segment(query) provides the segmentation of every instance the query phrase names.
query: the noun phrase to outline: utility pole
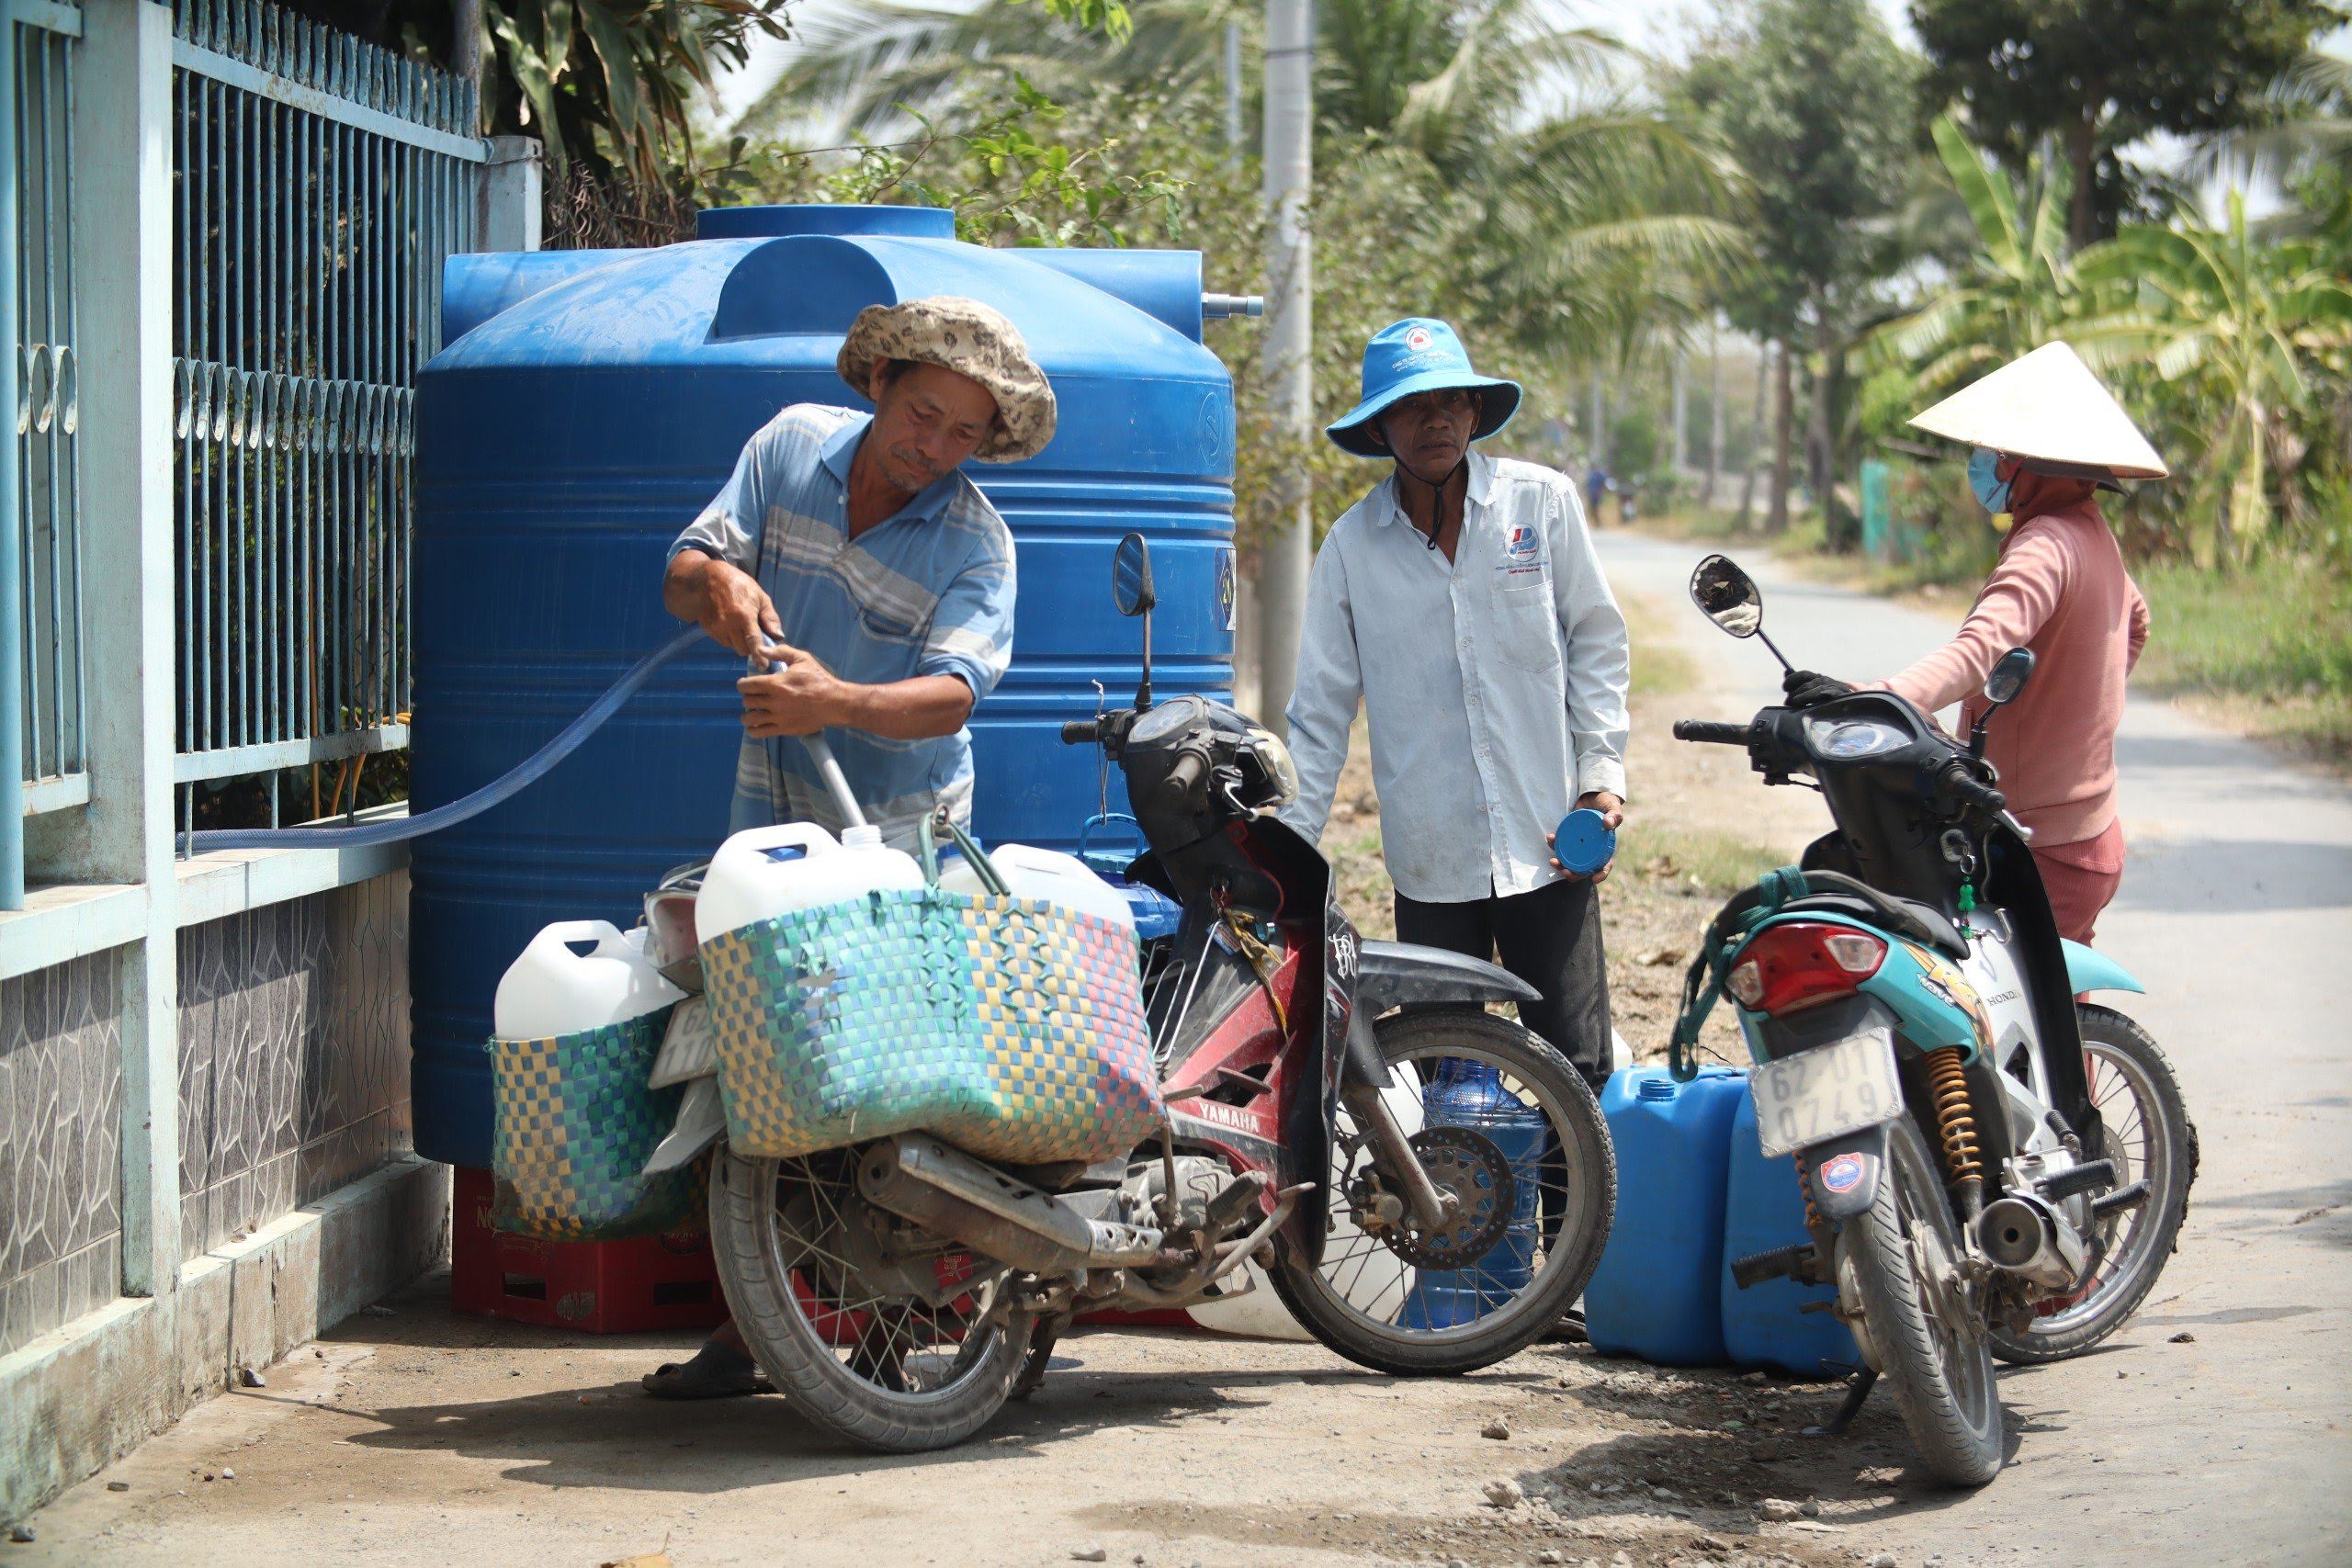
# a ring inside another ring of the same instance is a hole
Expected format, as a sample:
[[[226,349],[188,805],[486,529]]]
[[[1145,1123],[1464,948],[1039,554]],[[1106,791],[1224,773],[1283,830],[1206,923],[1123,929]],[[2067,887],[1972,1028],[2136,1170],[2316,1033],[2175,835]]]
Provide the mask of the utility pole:
[[[1234,705],[1245,713],[1256,714],[1263,711],[1262,660],[1261,653],[1260,598],[1255,561],[1237,552],[1234,616]],[[1242,164],[1244,137],[1242,62],[1243,34],[1238,21],[1228,21],[1225,29],[1224,54],[1225,127],[1227,167],[1238,172]]]
[[[1270,220],[1264,364],[1274,434],[1282,444],[1301,451],[1311,435],[1313,400],[1311,355],[1313,287],[1311,236],[1307,210],[1312,175],[1312,0],[1267,0],[1264,74],[1264,187]],[[1296,457],[1283,463],[1276,483],[1276,526],[1260,567],[1261,722],[1286,738],[1285,712],[1294,686],[1311,546],[1310,490]]]

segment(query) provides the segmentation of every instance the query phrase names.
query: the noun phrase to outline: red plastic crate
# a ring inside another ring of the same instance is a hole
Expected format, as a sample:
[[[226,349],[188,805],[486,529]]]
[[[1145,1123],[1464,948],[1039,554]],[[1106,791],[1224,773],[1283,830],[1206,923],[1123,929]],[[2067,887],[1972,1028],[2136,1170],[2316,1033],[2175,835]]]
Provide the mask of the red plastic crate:
[[[453,1180],[452,1302],[462,1312],[596,1334],[712,1328],[729,1316],[707,1233],[695,1229],[622,1241],[554,1243],[501,1232],[492,1224],[492,1177],[486,1169],[457,1168]]]

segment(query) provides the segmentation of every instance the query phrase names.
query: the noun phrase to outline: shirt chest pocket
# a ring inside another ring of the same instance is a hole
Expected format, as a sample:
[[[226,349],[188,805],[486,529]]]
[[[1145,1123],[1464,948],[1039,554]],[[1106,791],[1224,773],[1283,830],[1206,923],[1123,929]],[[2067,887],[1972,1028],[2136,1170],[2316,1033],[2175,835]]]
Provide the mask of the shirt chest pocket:
[[[1538,572],[1510,586],[1498,586],[1492,594],[1494,637],[1493,650],[1499,661],[1515,669],[1549,672],[1560,669],[1563,656],[1556,612],[1547,580]]]

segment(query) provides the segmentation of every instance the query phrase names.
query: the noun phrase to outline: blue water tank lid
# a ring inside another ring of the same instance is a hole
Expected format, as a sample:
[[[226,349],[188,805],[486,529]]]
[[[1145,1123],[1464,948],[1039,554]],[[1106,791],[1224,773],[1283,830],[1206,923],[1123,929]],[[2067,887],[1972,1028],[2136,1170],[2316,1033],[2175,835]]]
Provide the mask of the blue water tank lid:
[[[1645,1101],[1665,1101],[1674,1100],[1679,1086],[1670,1078],[1644,1078],[1638,1085],[1637,1091],[1638,1098]]]
[[[926,207],[842,204],[783,204],[703,209],[696,214],[696,239],[703,240],[760,238],[807,235],[885,236],[944,240],[955,239],[955,216],[950,209]]]

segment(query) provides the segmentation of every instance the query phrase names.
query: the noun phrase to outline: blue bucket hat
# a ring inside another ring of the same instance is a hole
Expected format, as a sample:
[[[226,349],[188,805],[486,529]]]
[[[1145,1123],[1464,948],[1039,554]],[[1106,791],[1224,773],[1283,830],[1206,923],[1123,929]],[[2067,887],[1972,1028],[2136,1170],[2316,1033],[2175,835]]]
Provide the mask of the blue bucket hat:
[[[1347,452],[1369,457],[1389,457],[1388,449],[1378,442],[1372,423],[1379,414],[1398,400],[1421,392],[1449,389],[1472,389],[1485,394],[1473,441],[1491,435],[1508,424],[1521,399],[1522,389],[1517,382],[1476,376],[1455,332],[1444,321],[1430,318],[1407,318],[1379,331],[1368,342],[1363,361],[1362,400],[1356,408],[1326,428],[1328,436]]]

